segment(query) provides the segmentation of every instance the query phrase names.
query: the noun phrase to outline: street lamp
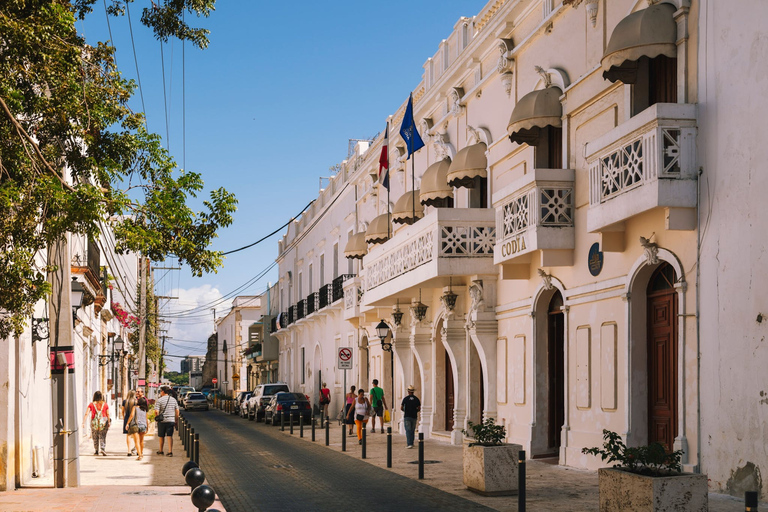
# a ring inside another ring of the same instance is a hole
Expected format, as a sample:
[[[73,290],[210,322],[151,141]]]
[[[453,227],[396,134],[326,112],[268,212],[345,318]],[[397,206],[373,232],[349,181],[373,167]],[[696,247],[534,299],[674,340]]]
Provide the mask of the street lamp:
[[[404,315],[402,311],[400,310],[399,305],[399,301],[398,299],[396,309],[393,309],[392,317],[393,317],[394,324],[398,327],[401,325],[403,316]]]
[[[73,319],[73,324],[77,319],[77,311],[81,306],[84,293],[84,289],[81,283],[76,278],[72,278],[71,289],[71,303]]]
[[[390,353],[391,365],[390,364],[391,373],[390,371],[391,385],[391,404],[392,410],[390,422],[394,426],[395,397],[394,375],[394,355],[392,342],[386,342],[388,335],[391,335],[391,330],[384,320],[382,319],[375,329],[379,337],[384,351]]]

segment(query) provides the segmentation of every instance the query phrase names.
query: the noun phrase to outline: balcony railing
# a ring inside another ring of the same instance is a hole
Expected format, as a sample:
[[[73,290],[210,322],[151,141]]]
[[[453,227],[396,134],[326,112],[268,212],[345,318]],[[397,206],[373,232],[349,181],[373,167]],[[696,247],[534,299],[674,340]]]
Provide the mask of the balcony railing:
[[[305,299],[301,299],[296,305],[297,311],[297,320],[300,319],[304,318],[306,315],[306,303]]]
[[[493,259],[498,264],[523,255],[535,250],[574,250],[574,171],[567,169],[535,169],[494,194],[494,204],[496,208],[496,223],[499,234]]]
[[[277,321],[277,317],[273,317],[271,320],[270,327],[270,333],[274,333],[278,330]]]
[[[355,277],[354,274],[342,274],[334,279],[332,283],[332,303],[343,298],[344,296],[343,283],[348,279]]]
[[[298,318],[297,313],[297,307],[298,306],[294,305],[289,307],[288,316],[288,323],[289,325],[294,323]]]
[[[319,296],[318,292],[314,292],[307,296],[305,304],[306,310],[306,315],[310,315],[319,309]]]
[[[323,309],[332,302],[332,285],[326,284],[321,287],[319,293],[318,305],[318,309]]]
[[[588,216],[588,231],[595,231],[656,207],[693,208],[696,204],[695,165],[696,125],[696,104],[668,104],[660,103],[652,106],[587,145],[587,158],[589,169],[589,192],[590,208]],[[622,201],[613,201],[621,196]]]
[[[472,208],[456,209],[439,207],[414,224],[402,229],[388,241],[371,249],[364,259],[365,275],[364,284],[365,304],[370,305],[382,298],[417,285],[434,277],[464,275],[467,266],[462,260],[473,258],[472,274],[496,272],[492,259],[496,237],[496,229],[493,210],[488,209]],[[381,290],[377,288],[398,281]]]

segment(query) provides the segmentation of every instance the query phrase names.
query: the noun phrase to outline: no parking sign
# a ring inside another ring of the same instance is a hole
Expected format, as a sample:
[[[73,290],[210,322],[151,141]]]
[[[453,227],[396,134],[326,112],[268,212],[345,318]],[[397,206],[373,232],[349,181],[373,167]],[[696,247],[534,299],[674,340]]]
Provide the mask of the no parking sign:
[[[340,347],[338,353],[338,361],[337,368],[345,370],[352,369],[352,349],[349,347]]]

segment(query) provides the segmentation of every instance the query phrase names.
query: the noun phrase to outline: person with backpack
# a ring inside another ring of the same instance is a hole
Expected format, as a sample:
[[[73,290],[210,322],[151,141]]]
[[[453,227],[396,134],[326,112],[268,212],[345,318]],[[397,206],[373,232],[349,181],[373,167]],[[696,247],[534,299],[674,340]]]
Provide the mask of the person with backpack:
[[[97,390],[94,394],[92,403],[87,408],[83,421],[83,429],[86,428],[86,420],[90,419],[91,434],[93,441],[95,450],[94,455],[99,455],[106,456],[106,436],[111,423],[108,406],[101,392]]]
[[[384,390],[378,386],[379,382],[377,378],[372,380],[373,386],[370,391],[371,404],[373,413],[372,416],[372,426],[371,433],[376,433],[376,417],[380,418],[380,432],[384,434],[384,410],[388,408],[384,396]]]
[[[134,442],[137,452],[137,460],[143,460],[143,440],[148,428],[147,417],[148,405],[146,399],[142,397],[138,399],[136,405],[131,410],[130,416],[128,419],[128,434],[133,436]]]

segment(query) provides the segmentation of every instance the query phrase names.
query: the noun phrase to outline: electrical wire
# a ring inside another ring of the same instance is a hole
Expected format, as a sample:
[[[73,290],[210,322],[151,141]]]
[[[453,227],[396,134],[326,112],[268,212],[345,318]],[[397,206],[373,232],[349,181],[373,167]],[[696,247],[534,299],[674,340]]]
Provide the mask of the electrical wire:
[[[142,110],[144,117],[145,129],[147,126],[147,115],[144,98],[142,85],[139,70],[137,55],[135,47],[134,36],[132,28],[131,18],[129,6],[130,2],[126,2],[125,5],[126,9],[133,52],[135,65],[137,74],[137,80],[139,88],[141,101],[142,105]]]
[[[301,215],[310,207],[314,200],[312,200],[295,216],[279,227],[270,233],[264,236],[258,240],[248,245],[232,250],[222,253],[222,255],[226,255],[235,253],[254,246],[264,241],[280,231],[287,226],[294,220]]]

